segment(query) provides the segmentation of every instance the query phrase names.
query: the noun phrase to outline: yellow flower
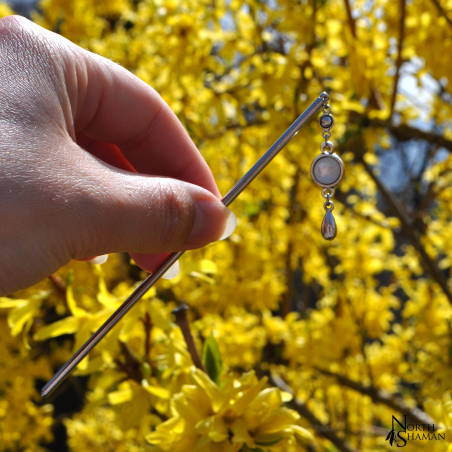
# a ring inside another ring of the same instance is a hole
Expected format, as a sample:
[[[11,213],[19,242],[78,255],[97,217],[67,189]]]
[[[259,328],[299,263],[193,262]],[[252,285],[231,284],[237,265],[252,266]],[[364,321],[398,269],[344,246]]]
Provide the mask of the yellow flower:
[[[177,452],[181,451],[212,452],[216,451],[231,452],[238,452],[244,447],[252,449],[261,446],[266,446],[270,450],[282,440],[297,438],[313,439],[309,432],[296,424],[300,416],[294,411],[281,406],[283,402],[289,401],[292,396],[276,388],[263,389],[267,381],[265,377],[258,381],[253,371],[244,374],[238,379],[229,378],[223,388],[216,385],[204,372],[192,367],[191,376],[193,384],[183,386],[181,393],[174,395],[171,406],[173,417],[158,426],[155,431],[147,435],[146,439],[161,450]]]

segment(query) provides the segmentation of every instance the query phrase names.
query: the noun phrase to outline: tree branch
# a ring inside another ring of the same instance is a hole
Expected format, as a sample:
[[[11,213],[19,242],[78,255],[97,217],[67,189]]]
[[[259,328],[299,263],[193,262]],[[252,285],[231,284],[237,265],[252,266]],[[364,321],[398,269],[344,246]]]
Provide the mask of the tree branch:
[[[402,53],[405,30],[406,3],[406,0],[401,0],[401,8],[399,29],[398,52],[397,56],[396,65],[396,73],[394,79],[394,84],[393,91],[391,99],[390,108],[390,116],[391,118],[394,112],[394,108],[397,92],[398,83],[399,79],[400,68],[402,63]]]
[[[359,452],[351,446],[347,441],[339,437],[336,432],[331,426],[323,424],[307,406],[303,402],[296,398],[292,389],[282,378],[272,373],[269,377],[272,384],[280,389],[293,395],[294,397],[292,401],[288,403],[289,407],[297,412],[311,423],[312,428],[319,434],[328,440],[337,447],[340,452]]]
[[[291,259],[293,251],[293,240],[289,238],[285,260],[285,265],[287,284],[287,290],[285,294],[281,309],[281,316],[284,318],[291,310],[291,304],[295,289],[293,273],[291,266]],[[295,222],[295,213],[297,210],[296,198],[301,174],[300,168],[298,167],[295,175],[293,184],[290,190],[289,199],[290,216],[287,222],[288,226],[292,226]]]
[[[127,374],[128,378],[137,382],[141,384],[142,377],[140,361],[136,358],[127,345],[127,344],[118,339],[118,342],[125,360],[124,362],[118,359],[115,361],[118,366],[121,370]]]
[[[56,274],[53,274],[49,275],[49,278],[57,290],[58,293],[61,298],[65,301],[66,301],[66,286],[64,282],[60,276]]]
[[[144,316],[143,323],[145,331],[145,359],[151,368],[152,369],[153,368],[153,364],[150,358],[151,344],[151,332],[153,325],[152,321],[148,313],[146,312]]]
[[[407,418],[419,424],[434,424],[434,420],[425,412],[417,408],[412,408],[407,405],[403,399],[392,394],[384,390],[379,389],[372,385],[366,386],[361,383],[352,380],[346,377],[327,370],[315,367],[315,369],[325,375],[331,376],[336,378],[339,384],[345,386],[371,398],[374,403],[381,403],[396,411],[407,415]]]
[[[376,175],[368,163],[363,158],[363,152],[364,144],[360,139],[358,144],[356,141],[353,151],[357,159],[363,166],[366,171],[375,183],[394,215],[398,217],[401,223],[402,231],[419,254],[424,267],[429,274],[437,283],[441,288],[452,306],[452,295],[449,289],[447,280],[443,274],[437,266],[436,262],[430,257],[421,243],[421,239],[417,230],[413,228],[404,211],[400,205]]]
[[[199,369],[207,373],[195,344],[188,322],[186,315],[187,310],[189,309],[187,305],[184,304],[177,308],[172,311],[176,318],[176,322],[181,330],[183,335],[189,352],[192,358],[194,365]]]
[[[452,20],[449,18],[440,4],[438,0],[432,0],[438,10],[439,14],[446,19],[447,22],[451,28],[452,30]]]
[[[351,32],[352,35],[355,40],[357,36],[356,33],[356,28],[355,19],[353,18],[350,5],[349,0],[344,0],[345,5],[347,14],[348,21]]]
[[[388,129],[389,132],[400,141],[405,142],[414,138],[421,139],[444,148],[451,152],[452,152],[452,141],[440,135],[429,132],[426,132],[410,126],[406,124],[401,124],[397,126],[389,120],[371,119],[365,116],[357,114],[351,114],[349,118],[350,121],[361,125],[364,127],[382,127]]]

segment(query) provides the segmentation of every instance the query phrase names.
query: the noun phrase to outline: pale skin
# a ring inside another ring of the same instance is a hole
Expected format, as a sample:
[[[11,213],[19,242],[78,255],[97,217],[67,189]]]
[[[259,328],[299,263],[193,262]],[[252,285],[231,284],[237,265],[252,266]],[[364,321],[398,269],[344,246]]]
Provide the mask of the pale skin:
[[[84,49],[20,16],[6,16],[0,23],[0,297],[34,285],[74,259],[85,260],[115,252],[127,252],[144,271],[153,272],[169,252],[195,249],[227,237],[233,232],[236,222],[234,214],[220,202],[221,196],[211,171],[182,124],[157,91],[114,62]]]

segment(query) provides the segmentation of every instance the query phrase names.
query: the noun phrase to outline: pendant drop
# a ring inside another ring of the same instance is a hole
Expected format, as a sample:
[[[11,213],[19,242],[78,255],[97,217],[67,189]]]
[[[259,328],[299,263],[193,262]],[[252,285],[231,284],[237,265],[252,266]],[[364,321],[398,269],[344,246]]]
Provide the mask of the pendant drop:
[[[337,233],[337,229],[335,220],[333,215],[331,211],[327,211],[324,217],[321,227],[321,232],[324,239],[328,240],[332,240],[336,237]]]

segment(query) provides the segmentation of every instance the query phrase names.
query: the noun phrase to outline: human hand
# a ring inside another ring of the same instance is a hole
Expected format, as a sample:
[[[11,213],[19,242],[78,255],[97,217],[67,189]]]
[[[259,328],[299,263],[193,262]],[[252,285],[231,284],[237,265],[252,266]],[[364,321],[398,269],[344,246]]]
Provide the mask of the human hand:
[[[0,21],[0,297],[37,283],[74,259],[83,260],[110,253],[127,251],[142,269],[152,272],[170,252],[194,249],[229,236],[235,228],[236,220],[233,212],[221,203],[221,196],[208,166],[177,117],[155,90],[116,63],[86,50],[20,16],[7,16]]]

